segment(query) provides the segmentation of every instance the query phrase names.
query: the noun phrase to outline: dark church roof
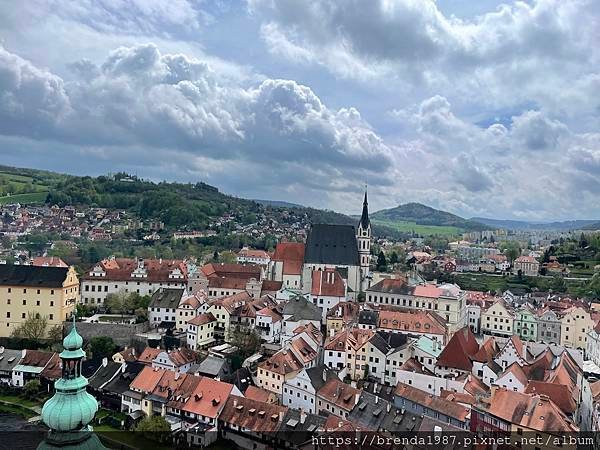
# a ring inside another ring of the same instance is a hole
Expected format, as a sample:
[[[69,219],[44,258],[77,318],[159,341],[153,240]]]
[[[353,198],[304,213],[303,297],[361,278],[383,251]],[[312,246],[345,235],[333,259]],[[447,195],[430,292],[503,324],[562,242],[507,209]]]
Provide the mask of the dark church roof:
[[[23,265],[10,265],[0,265],[0,285],[11,286],[44,287],[45,288],[61,288],[66,278],[69,269],[65,267],[46,267]]]
[[[368,213],[368,208],[367,193],[365,190],[362,213],[361,218],[359,224],[363,229],[367,229],[369,227],[370,221]]]
[[[332,264],[354,266],[360,266],[359,259],[358,248],[354,226],[346,225],[314,224],[311,228],[306,243],[304,262],[318,264]]]

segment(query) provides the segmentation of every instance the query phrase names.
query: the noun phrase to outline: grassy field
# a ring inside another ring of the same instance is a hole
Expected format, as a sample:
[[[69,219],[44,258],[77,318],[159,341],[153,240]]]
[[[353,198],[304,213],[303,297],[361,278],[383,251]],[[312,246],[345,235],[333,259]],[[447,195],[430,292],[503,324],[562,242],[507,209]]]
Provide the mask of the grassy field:
[[[22,194],[18,194],[7,196],[0,197],[0,204],[28,203],[41,203],[45,202],[48,192],[46,191],[44,192],[39,192]]]
[[[115,429],[108,425],[98,425],[93,427],[93,431],[98,435],[105,438],[110,441],[122,444],[132,448],[142,450],[146,449],[159,450],[169,450],[171,447],[167,445],[158,443],[158,442],[145,438],[142,433]]]
[[[13,403],[22,405],[26,407],[30,407],[41,406],[41,403],[25,399],[18,396],[4,395],[0,395],[0,401],[4,401],[9,403]]]
[[[395,221],[376,219],[372,219],[373,223],[392,228],[398,231],[407,233],[412,232],[422,235],[440,235],[449,236],[462,234],[462,230],[456,227],[450,226],[421,225],[414,222],[400,221]]]

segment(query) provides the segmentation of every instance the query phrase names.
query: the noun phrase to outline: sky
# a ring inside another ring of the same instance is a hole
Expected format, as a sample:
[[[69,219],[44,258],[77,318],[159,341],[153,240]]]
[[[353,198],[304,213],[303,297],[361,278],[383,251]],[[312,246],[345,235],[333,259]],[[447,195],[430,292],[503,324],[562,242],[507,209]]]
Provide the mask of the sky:
[[[90,176],[125,171],[153,180],[206,182],[239,197],[281,200],[348,213],[360,213],[364,184],[368,185],[371,211],[416,201],[461,215],[530,220],[599,219],[600,211],[600,3],[596,0],[534,0],[507,2],[490,0],[81,0],[29,0],[25,2],[0,2],[0,163]]]

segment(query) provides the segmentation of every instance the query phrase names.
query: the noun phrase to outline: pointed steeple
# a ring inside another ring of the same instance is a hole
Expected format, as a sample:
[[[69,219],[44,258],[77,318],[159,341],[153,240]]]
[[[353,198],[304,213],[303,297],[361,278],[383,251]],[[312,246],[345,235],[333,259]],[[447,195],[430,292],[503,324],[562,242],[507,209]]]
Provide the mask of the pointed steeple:
[[[368,228],[370,223],[368,211],[367,189],[365,185],[365,190],[364,197],[362,213],[359,225],[361,228],[366,229]]]

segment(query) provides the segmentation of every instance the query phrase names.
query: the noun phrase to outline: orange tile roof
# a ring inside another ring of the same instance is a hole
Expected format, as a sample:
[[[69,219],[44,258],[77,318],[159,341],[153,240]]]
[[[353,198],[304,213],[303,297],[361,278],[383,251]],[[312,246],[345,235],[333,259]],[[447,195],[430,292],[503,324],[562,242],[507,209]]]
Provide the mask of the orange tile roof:
[[[414,296],[430,298],[439,298],[443,294],[443,290],[434,285],[430,284],[420,285],[415,286],[414,291]]]
[[[481,346],[479,350],[472,358],[475,361],[482,362],[491,362],[499,351],[498,345],[493,337],[489,337]]]
[[[342,409],[346,411],[352,410],[357,403],[357,400],[361,392],[361,390],[355,388],[350,385],[343,382],[337,378],[332,377],[317,391],[317,396]]]
[[[231,384],[216,380],[209,377],[202,377],[182,409],[187,412],[189,412],[207,417],[213,418],[217,417],[224,406],[227,399],[230,395],[234,386]]]
[[[187,321],[187,323],[192,325],[199,326],[215,321],[216,321],[216,319],[213,314],[209,312],[210,313],[204,313],[197,316]]]
[[[470,409],[464,406],[442,398],[404,383],[399,382],[394,391],[395,395],[406,399],[435,411],[439,411],[446,415],[461,421],[465,421],[470,416]]]
[[[161,378],[166,371],[165,369],[161,369],[149,367],[144,367],[130,384],[130,389],[141,391],[147,393],[152,393],[159,382]]]
[[[273,393],[264,389],[250,385],[244,393],[244,396],[249,399],[267,403],[271,403],[271,399],[274,395]]]
[[[445,322],[439,315],[426,311],[422,311],[393,309],[383,309],[379,311],[378,322],[379,328],[419,333],[446,335],[446,330]]]
[[[329,268],[324,270],[313,270],[312,274],[311,295],[316,296],[346,297],[346,288],[343,280],[340,274],[337,270]]]
[[[147,273],[146,277],[142,279],[145,282],[163,282],[182,281],[186,280],[188,275],[187,266],[183,260],[151,259],[143,259],[144,267]],[[101,278],[104,280],[134,281],[140,281],[140,278],[132,277],[132,272],[137,269],[138,263],[137,259],[127,258],[111,258],[103,260],[96,265],[100,265],[107,275]],[[174,269],[179,269],[184,277],[183,279],[175,280],[168,277]],[[89,276],[89,273],[82,278],[96,280],[98,277]]]
[[[61,258],[53,256],[49,257],[37,257],[33,258],[32,263],[33,266],[38,266],[59,267],[69,267]]]
[[[243,397],[232,395],[227,400],[225,406],[219,416],[219,420],[228,424],[237,426],[250,431],[265,433],[277,431],[281,425],[283,419],[289,408],[273,404],[262,402]]]
[[[299,371],[304,367],[303,365],[292,352],[282,349],[265,361],[261,362],[258,367],[268,371],[283,375]]]
[[[261,267],[254,265],[232,264],[227,264],[223,263],[219,264],[210,263],[201,267],[200,269],[205,276],[209,278],[213,277],[222,278],[237,278],[246,279],[254,278],[259,279],[261,274]]]
[[[550,400],[547,396],[543,395],[526,394],[499,388],[492,392],[488,413],[493,415],[513,424],[534,430],[548,432],[556,434],[562,432],[571,432],[578,431],[577,427],[571,422],[555,403]]]

